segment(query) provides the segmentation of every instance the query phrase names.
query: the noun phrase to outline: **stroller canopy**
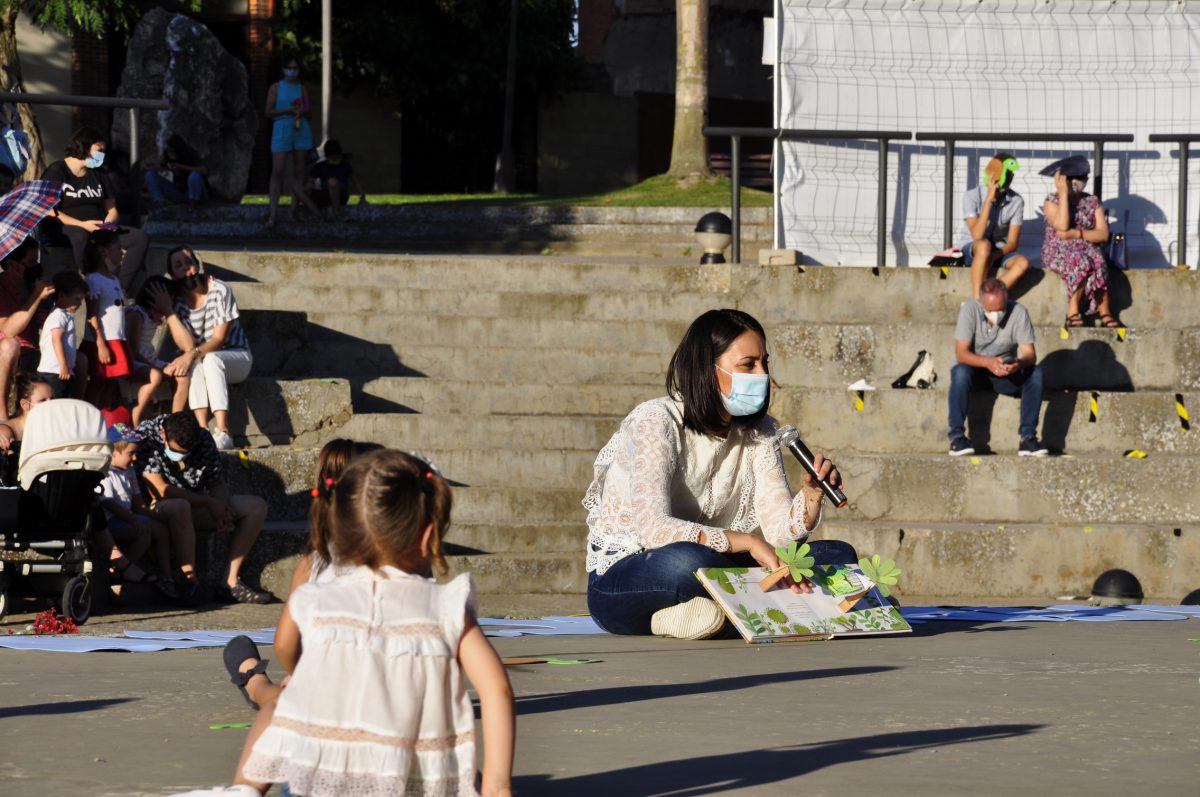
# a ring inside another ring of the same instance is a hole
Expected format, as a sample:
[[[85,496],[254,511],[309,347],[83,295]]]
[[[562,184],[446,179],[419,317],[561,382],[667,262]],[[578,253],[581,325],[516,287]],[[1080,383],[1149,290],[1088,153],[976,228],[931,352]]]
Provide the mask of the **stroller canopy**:
[[[26,421],[19,460],[18,479],[22,489],[28,490],[42,474],[53,471],[72,470],[106,471],[111,461],[111,446],[108,441],[104,419],[100,411],[90,404],[75,399],[56,399],[41,403],[31,410]]]

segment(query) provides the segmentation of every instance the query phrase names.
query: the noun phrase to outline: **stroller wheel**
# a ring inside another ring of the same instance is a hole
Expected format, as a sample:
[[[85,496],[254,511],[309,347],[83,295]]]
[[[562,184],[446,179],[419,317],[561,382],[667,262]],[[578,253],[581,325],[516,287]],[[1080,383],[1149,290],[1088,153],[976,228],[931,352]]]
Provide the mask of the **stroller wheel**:
[[[69,616],[78,626],[86,622],[90,615],[91,603],[91,586],[89,580],[84,576],[75,576],[68,581],[63,591],[61,606],[63,614]]]

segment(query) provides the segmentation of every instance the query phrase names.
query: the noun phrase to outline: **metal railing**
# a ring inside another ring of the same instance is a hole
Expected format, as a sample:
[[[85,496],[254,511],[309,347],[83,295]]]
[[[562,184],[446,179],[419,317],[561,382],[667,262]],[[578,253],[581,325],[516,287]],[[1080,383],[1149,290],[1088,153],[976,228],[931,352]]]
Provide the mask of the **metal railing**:
[[[139,110],[165,110],[170,108],[170,104],[163,100],[117,97],[100,97],[46,93],[40,94],[0,91],[0,102],[11,102],[20,104],[65,106],[72,107],[103,107],[115,109],[124,108],[129,110],[130,138],[130,168],[134,209],[134,216],[138,215],[141,186],[140,176],[136,165],[140,157],[139,148]]]
[[[885,267],[887,231],[887,216],[886,212],[887,196],[886,182],[888,158],[888,143],[893,140],[906,140],[912,137],[912,132],[890,131],[856,131],[730,127],[704,127],[702,133],[708,137],[728,137],[731,141],[731,163],[732,193],[731,205],[732,225],[732,262],[741,263],[740,240],[740,142],[742,138],[767,138],[785,141],[856,140],[876,141],[879,147],[879,172],[877,206],[877,267]]]
[[[1152,143],[1177,143],[1179,147],[1179,164],[1177,218],[1177,237],[1177,263],[1185,263],[1187,255],[1186,243],[1188,222],[1187,215],[1188,177],[1187,173],[1189,157],[1188,149],[1190,144],[1200,140],[1200,134],[1150,134],[1148,140]]]
[[[944,207],[943,246],[950,249],[953,245],[955,195],[953,178],[955,150],[956,143],[969,141],[986,142],[1025,142],[1048,143],[1088,142],[1093,145],[1093,193],[1100,197],[1102,184],[1102,168],[1105,143],[1131,143],[1134,139],[1132,134],[1071,133],[1066,134],[1008,133],[951,133],[930,132],[915,134],[914,139],[918,141],[933,141],[942,142],[944,146]]]

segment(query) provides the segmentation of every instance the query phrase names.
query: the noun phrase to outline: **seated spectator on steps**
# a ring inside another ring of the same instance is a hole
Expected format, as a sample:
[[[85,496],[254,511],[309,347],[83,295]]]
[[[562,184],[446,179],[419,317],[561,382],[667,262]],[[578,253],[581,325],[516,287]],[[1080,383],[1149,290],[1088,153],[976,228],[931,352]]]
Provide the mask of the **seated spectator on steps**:
[[[132,411],[133,426],[140,424],[149,408],[160,385],[167,379],[175,383],[171,412],[186,410],[190,380],[188,376],[167,377],[164,373],[167,363],[159,357],[158,334],[164,324],[170,327],[172,337],[183,340],[188,346],[193,345],[190,335],[174,312],[170,292],[170,284],[163,276],[155,275],[144,282],[133,305],[126,308],[126,331],[132,358],[130,380],[138,386],[135,405]]]
[[[253,362],[248,340],[241,325],[236,300],[229,284],[202,273],[198,259],[191,247],[181,246],[168,253],[169,276],[178,289],[174,311],[191,336],[192,344],[175,339],[183,353],[166,367],[165,373],[170,376],[191,376],[188,401],[201,427],[207,428],[211,412],[215,428],[212,434],[218,448],[225,451],[234,447],[228,424],[229,386],[248,379]]]
[[[344,208],[348,203],[351,191],[359,196],[359,204],[367,205],[367,197],[350,163],[344,155],[340,142],[330,138],[323,147],[324,157],[310,168],[310,176],[313,182],[311,196],[316,205],[320,208],[329,207],[334,218],[340,221],[343,217]]]
[[[0,263],[0,340],[0,411],[0,421],[8,417],[8,394],[18,371],[32,371],[36,369],[39,355],[38,335],[52,304],[46,301],[54,292],[52,282],[41,279],[41,267],[38,262],[39,246],[35,239],[27,238]]]
[[[1024,199],[1010,188],[1017,165],[1015,157],[1008,152],[998,152],[989,162],[984,170],[983,181],[964,193],[962,203],[965,220],[960,232],[960,247],[964,257],[964,264],[971,269],[972,297],[978,300],[981,285],[995,267],[1003,271],[998,276],[1010,290],[1030,267],[1028,259],[1017,252],[1024,211]]]
[[[975,451],[964,432],[970,391],[982,391],[1020,397],[1019,455],[1041,457],[1049,453],[1036,436],[1043,390],[1043,372],[1037,364],[1034,330],[1027,310],[1023,305],[1008,299],[1007,288],[1002,281],[992,278],[981,285],[980,297],[963,303],[959,312],[955,334],[957,363],[952,369],[949,396],[949,455],[954,456],[971,455]]]
[[[87,319],[84,337],[81,347],[88,357],[90,365],[87,396],[89,402],[102,409],[113,407],[120,394],[117,380],[127,377],[130,371],[125,325],[125,294],[118,277],[123,253],[116,232],[109,230],[99,230],[94,233],[86,251]]]
[[[65,149],[65,159],[49,164],[41,178],[64,183],[61,201],[52,214],[42,222],[42,229],[56,246],[68,244],[72,247],[76,266],[82,270],[84,263],[84,253],[91,234],[104,226],[115,229],[119,219],[114,186],[107,172],[102,168],[107,144],[103,134],[92,128],[85,127],[76,131]],[[149,239],[142,230],[124,225],[119,229],[121,246],[125,251],[120,270],[120,281],[126,290],[141,267]]]
[[[54,308],[47,317],[42,327],[39,342],[40,357],[36,370],[52,387],[55,398],[69,397],[82,399],[85,393],[88,377],[89,362],[86,354],[78,351],[78,340],[76,331],[75,314],[87,294],[87,284],[79,273],[72,271],[64,271],[55,275],[52,281],[54,289]]]
[[[52,388],[43,377],[35,373],[20,373],[16,379],[16,412],[8,419],[0,423],[0,451],[4,456],[5,461],[2,470],[5,484],[15,484],[17,478],[19,451],[27,415],[34,406],[53,398]]]
[[[206,180],[207,169],[198,154],[176,133],[168,139],[166,147],[159,157],[147,165],[143,181],[153,200],[159,203],[188,203],[190,207],[196,208],[206,199],[208,191]]]
[[[178,412],[145,421],[135,429],[140,438],[136,466],[153,500],[181,499],[190,505],[190,522],[195,529],[208,530],[229,535],[229,559],[224,581],[217,588],[217,599],[231,603],[269,603],[275,598],[270,593],[257,591],[246,585],[240,577],[241,566],[259,535],[267,514],[267,502],[260,497],[248,495],[230,495],[217,449],[209,432],[201,428],[192,413]],[[194,556],[183,560],[194,562]],[[176,554],[184,558],[185,551]]]

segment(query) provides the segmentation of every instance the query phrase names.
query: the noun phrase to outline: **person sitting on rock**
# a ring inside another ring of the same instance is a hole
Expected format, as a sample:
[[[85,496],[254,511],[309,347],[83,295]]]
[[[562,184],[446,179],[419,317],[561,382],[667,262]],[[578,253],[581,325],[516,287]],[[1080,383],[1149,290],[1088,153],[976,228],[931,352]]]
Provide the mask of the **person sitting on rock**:
[[[964,257],[964,264],[971,268],[972,298],[979,299],[980,287],[993,268],[1004,269],[1000,278],[1010,290],[1030,267],[1028,259],[1017,252],[1024,210],[1024,199],[1010,187],[1018,165],[1014,156],[1006,152],[998,152],[989,162],[984,170],[984,180],[964,193],[962,204],[965,218],[960,234],[960,248]]]
[[[107,145],[105,136],[94,128],[84,127],[75,132],[65,148],[65,158],[48,165],[41,178],[63,183],[62,199],[51,215],[42,221],[42,229],[54,245],[71,245],[77,269],[83,269],[85,249],[92,233],[104,227],[117,230],[119,217],[114,186],[103,166]],[[148,236],[140,229],[121,225],[119,231],[121,247],[125,252],[120,271],[120,282],[127,292],[135,275],[141,267],[148,244]]]
[[[313,182],[311,197],[319,208],[331,207],[331,212],[336,220],[341,220],[351,192],[358,193],[360,206],[367,204],[367,197],[350,163],[344,154],[340,142],[330,138],[323,147],[324,157],[310,168],[310,176]]]
[[[204,201],[208,193],[206,180],[207,170],[200,157],[181,136],[174,134],[168,138],[165,149],[158,158],[147,164],[148,168],[144,176],[145,185],[153,200],[159,203],[188,203],[190,207],[196,208]]]
[[[993,277],[982,284],[979,298],[963,302],[959,312],[955,334],[957,364],[952,367],[949,395],[949,455],[954,456],[970,455],[975,452],[965,433],[969,393],[973,390],[1020,396],[1019,455],[1041,457],[1049,452],[1039,441],[1036,434],[1043,390],[1043,373],[1037,362],[1034,330],[1027,309],[1017,302],[1008,299],[1007,286]]]
[[[218,586],[217,598],[228,603],[269,603],[275,598],[270,593],[254,590],[240,579],[240,569],[261,531],[268,509],[266,501],[259,496],[230,494],[219,454],[209,432],[201,428],[193,415],[187,412],[178,412],[145,421],[134,430],[140,440],[135,463],[151,497],[157,502],[167,499],[181,499],[190,505],[190,524],[195,528],[229,535],[229,559],[224,581]],[[195,553],[176,549],[176,555],[182,563],[185,573],[194,566]],[[188,535],[186,527],[181,536],[185,539]]]

